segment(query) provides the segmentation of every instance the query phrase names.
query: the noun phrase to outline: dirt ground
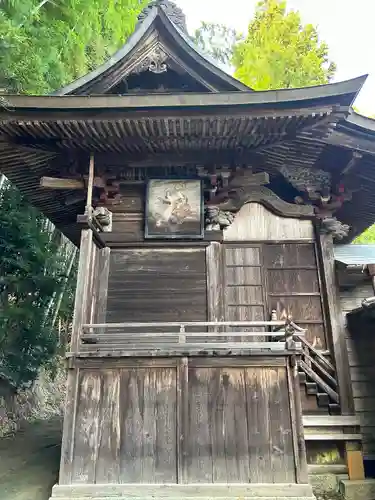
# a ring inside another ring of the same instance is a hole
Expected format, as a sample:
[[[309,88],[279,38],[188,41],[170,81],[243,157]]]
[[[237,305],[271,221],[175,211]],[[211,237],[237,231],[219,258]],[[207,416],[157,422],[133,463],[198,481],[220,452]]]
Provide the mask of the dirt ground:
[[[60,455],[61,423],[60,418],[51,420],[24,424],[15,435],[0,439],[0,500],[48,500],[53,486],[57,481]]]
[[[0,439],[0,500],[49,500],[52,487],[57,481],[60,456],[61,428],[62,424],[61,418],[54,418],[50,420],[24,424],[15,435]],[[327,495],[317,494],[317,500],[341,500],[340,496],[335,494]]]

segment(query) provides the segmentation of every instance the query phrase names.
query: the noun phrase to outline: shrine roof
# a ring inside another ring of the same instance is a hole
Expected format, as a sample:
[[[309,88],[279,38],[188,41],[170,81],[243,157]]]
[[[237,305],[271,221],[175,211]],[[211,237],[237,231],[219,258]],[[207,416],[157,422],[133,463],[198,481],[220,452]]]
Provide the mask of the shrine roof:
[[[347,182],[355,187],[352,201],[345,203],[338,213],[340,220],[352,226],[350,239],[375,222],[375,122],[354,113],[350,107],[366,78],[360,77],[349,81],[309,88],[254,92],[181,93],[142,95],[91,95],[37,96],[3,95],[0,110],[0,170],[40,209],[69,236],[74,232],[76,215],[82,211],[81,204],[66,205],[65,197],[70,194],[45,190],[40,187],[41,176],[59,176],[70,162],[78,161],[87,166],[89,153],[94,152],[99,164],[115,161],[121,166],[144,167],[162,164],[167,161],[179,166],[188,163],[198,166],[202,164],[240,164],[257,165],[271,174],[284,165],[294,168],[323,169],[335,176],[350,162],[354,154],[360,155],[347,177]]]

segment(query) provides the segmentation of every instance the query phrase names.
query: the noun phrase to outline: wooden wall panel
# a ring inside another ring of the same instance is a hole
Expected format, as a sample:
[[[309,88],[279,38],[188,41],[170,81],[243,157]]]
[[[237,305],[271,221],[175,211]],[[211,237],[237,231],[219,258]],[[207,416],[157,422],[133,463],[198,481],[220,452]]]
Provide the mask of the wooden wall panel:
[[[79,385],[78,406],[76,412],[72,474],[72,484],[115,483],[176,483],[177,479],[176,394],[176,368],[149,368],[125,368],[109,370],[81,370]]]
[[[354,403],[356,415],[360,418],[363,441],[363,447],[364,457],[375,461],[375,367],[374,363],[375,341],[374,335],[368,332],[355,331],[351,332],[345,328],[346,345],[347,345],[350,368],[350,376],[352,384]],[[361,306],[362,300],[370,297],[374,294],[371,281],[370,280],[354,288],[340,291],[340,300],[342,312],[344,316],[350,311]]]
[[[78,371],[78,391],[71,422],[73,431],[69,438],[68,453],[62,464],[61,476],[64,484],[110,484],[243,483],[295,483],[297,463],[295,457],[297,427],[292,427],[297,416],[292,417],[294,407],[289,398],[291,389],[286,358],[279,358],[245,359],[218,358],[212,359],[146,359],[129,361],[121,360],[80,360]]]
[[[189,369],[189,434],[196,437],[189,441],[187,450],[188,460],[187,472],[188,482],[239,483],[286,483],[295,481],[295,467],[288,392],[285,368],[254,367],[206,368]]]
[[[263,241],[302,240],[312,240],[314,236],[312,222],[308,220],[285,218],[277,216],[258,203],[248,203],[243,206],[237,214],[233,224],[224,232],[224,240],[229,242],[232,241]]]
[[[244,246],[236,245],[225,245],[225,316],[227,321],[250,321],[263,320],[267,319],[267,314],[265,300],[264,276],[261,264],[262,260],[261,247],[248,245]],[[264,331],[260,327],[255,328],[247,327],[240,329],[244,331]],[[263,337],[254,337],[254,341],[258,341],[263,340]],[[240,330],[239,328],[227,329],[233,331]],[[236,340],[240,340],[237,336]]]
[[[107,316],[107,322],[137,322],[194,321],[207,321],[207,303],[206,262],[205,249],[175,249],[162,248],[158,249],[126,250],[113,250],[111,255],[108,293]]]
[[[256,245],[249,243],[225,244],[225,316],[227,320],[239,321],[244,320],[269,320],[273,309],[277,310],[279,318],[286,310],[291,313],[295,321],[307,330],[306,339],[319,349],[326,349],[326,341],[320,282],[318,272],[314,245],[310,243],[297,243],[275,244],[270,242]],[[262,331],[261,327],[255,330]]]
[[[327,345],[322,302],[322,292],[314,245],[302,243],[274,244],[270,243],[263,246],[264,256],[264,264],[266,271],[266,279],[268,306],[270,310],[276,310],[279,315],[285,310],[292,314],[294,320],[301,326],[307,329],[306,339],[318,349],[325,349]]]

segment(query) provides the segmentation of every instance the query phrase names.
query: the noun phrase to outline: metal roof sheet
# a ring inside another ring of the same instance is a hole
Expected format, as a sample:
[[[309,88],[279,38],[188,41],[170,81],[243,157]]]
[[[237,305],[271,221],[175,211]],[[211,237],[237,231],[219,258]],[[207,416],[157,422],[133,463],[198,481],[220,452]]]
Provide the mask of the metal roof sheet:
[[[363,245],[347,244],[349,245],[336,245],[334,249],[334,255],[336,260],[343,263],[347,265],[360,265],[375,264],[375,244]]]

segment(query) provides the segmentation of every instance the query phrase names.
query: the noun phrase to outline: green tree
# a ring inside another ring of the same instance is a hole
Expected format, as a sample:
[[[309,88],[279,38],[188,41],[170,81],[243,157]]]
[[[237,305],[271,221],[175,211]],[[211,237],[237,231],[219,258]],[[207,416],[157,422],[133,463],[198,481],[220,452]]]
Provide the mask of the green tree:
[[[230,64],[233,54],[233,50],[236,43],[240,38],[239,34],[233,29],[222,24],[218,24],[205,22],[201,22],[201,26],[195,30],[192,40],[201,51],[211,57],[218,63],[225,65]]]
[[[323,84],[329,82],[335,73],[335,66],[328,58],[328,47],[324,42],[320,42],[316,28],[312,24],[302,25],[300,14],[293,11],[287,12],[286,1],[276,0],[262,0],[257,7],[254,18],[250,23],[245,39],[235,45],[232,62],[235,68],[235,77],[255,90],[261,90],[287,88],[295,88]]]
[[[375,244],[375,225],[374,225],[370,227],[360,235],[353,241],[353,243],[358,244]]]
[[[0,379],[16,389],[32,383],[42,366],[50,366],[55,354],[64,346],[66,335],[59,339],[61,327],[66,331],[71,323],[75,285],[75,249],[37,210],[31,207],[15,188],[7,184],[0,192]],[[85,74],[99,65],[119,48],[134,30],[137,16],[148,0],[0,0],[0,91],[35,94],[46,94]],[[7,101],[0,96],[0,105]]]
[[[138,14],[148,2],[144,0],[1,0],[0,5],[0,88],[4,88],[8,91],[35,94],[45,94],[62,86],[85,74],[99,65],[119,48],[134,30]]]
[[[58,328],[53,320],[55,309],[49,306],[62,289],[65,289],[63,304],[59,312],[60,319],[71,321],[71,316],[74,284],[67,274],[67,257],[66,248],[61,241],[61,235],[51,229],[51,224],[34,208],[30,206],[17,189],[7,183],[0,191],[0,377],[16,389],[29,384],[36,378],[39,368],[48,363],[57,351],[59,344]]]

